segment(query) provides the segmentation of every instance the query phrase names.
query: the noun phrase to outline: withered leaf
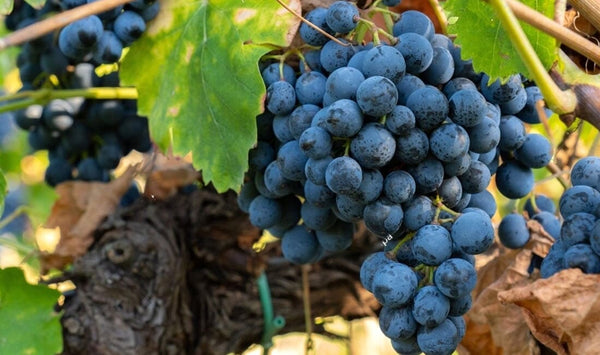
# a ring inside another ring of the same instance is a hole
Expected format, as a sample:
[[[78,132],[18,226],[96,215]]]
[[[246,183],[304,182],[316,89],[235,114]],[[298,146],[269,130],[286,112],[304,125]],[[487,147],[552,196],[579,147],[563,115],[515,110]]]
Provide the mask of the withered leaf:
[[[41,266],[43,274],[52,268],[62,269],[76,258],[84,254],[93,241],[92,234],[105,217],[114,212],[119,203],[121,198],[131,185],[136,169],[132,165],[120,177],[108,183],[75,181],[71,181],[60,184],[55,188],[59,197],[53,206],[49,217],[45,224],[45,228],[52,228],[59,227],[61,236],[54,252],[41,254]]]
[[[600,347],[600,275],[590,275],[584,274],[578,269],[568,269],[560,272],[547,279],[539,279],[531,284],[498,293],[499,299],[506,304],[513,304],[522,308],[524,317],[535,336],[544,344],[559,354],[597,354]]]
[[[156,199],[163,200],[172,196],[176,193],[178,188],[186,186],[196,181],[200,178],[200,173],[194,169],[193,165],[187,159],[175,156],[157,153],[153,158],[150,172],[145,186],[144,193],[147,196]]]

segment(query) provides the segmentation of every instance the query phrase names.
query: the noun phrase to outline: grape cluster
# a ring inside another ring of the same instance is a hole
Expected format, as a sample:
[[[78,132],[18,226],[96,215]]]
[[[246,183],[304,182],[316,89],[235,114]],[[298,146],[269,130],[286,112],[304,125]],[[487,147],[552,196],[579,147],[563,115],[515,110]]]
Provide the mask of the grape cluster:
[[[585,273],[594,274],[600,273],[600,157],[589,156],[581,159],[574,165],[571,171],[571,181],[573,186],[565,190],[559,200],[558,210],[562,218],[562,223],[555,214],[556,208],[552,200],[542,195],[537,195],[535,199],[535,206],[531,203],[524,205],[528,213],[556,240],[545,258],[535,257],[532,261],[532,267],[538,267],[542,278],[547,278],[562,270],[570,268],[578,268]],[[513,248],[519,248],[526,244],[530,237],[529,232],[525,225],[525,218],[519,214],[510,214],[502,220],[498,231],[500,239],[504,245]]]
[[[501,139],[497,149],[501,159],[501,163],[497,168],[495,181],[498,189],[504,196],[513,199],[521,198],[530,193],[534,185],[534,177],[532,169],[542,168],[549,164],[553,155],[552,143],[545,136],[535,133],[527,133],[524,123],[534,124],[540,122],[536,107],[536,103],[543,98],[538,87],[534,85],[525,87],[520,74],[509,77],[508,82],[502,83],[498,80],[490,84],[484,75],[481,86],[483,94],[488,101],[499,105],[502,114],[499,125]],[[545,109],[547,117],[553,113],[549,110]]]
[[[132,150],[144,152],[150,150],[152,146],[149,135],[147,118],[137,116],[137,105],[135,100],[95,100],[76,97],[52,100],[45,106],[35,104],[15,113],[15,122],[22,129],[27,131],[29,144],[33,150],[49,150],[49,165],[45,174],[45,181],[52,186],[71,179],[89,181],[106,181],[110,179],[109,172],[117,166],[121,158]],[[137,0],[99,15],[88,17],[70,24],[57,33],[52,33],[24,44],[17,60],[22,86],[21,91],[41,89],[86,89],[94,87],[119,87],[118,71],[99,77],[94,70],[100,64],[117,62],[121,56],[122,48],[129,45],[142,34],[146,21],[156,16],[159,3],[154,1]],[[85,0],[64,0],[59,2],[47,1],[42,10],[35,10],[26,3],[16,3],[14,11],[5,19],[6,27],[12,30],[22,28],[49,14],[85,4]]]
[[[451,354],[464,335],[465,325],[462,315],[471,307],[471,293],[476,281],[473,255],[486,251],[495,239],[491,218],[497,210],[494,198],[486,189],[503,153],[503,166],[519,159],[527,161],[530,152],[517,152],[525,140],[509,145],[504,137],[505,122],[516,114],[523,114],[535,104],[519,78],[517,90],[512,94],[511,82],[487,86],[487,76],[474,71],[470,62],[461,59],[459,50],[448,37],[435,33],[431,19],[417,11],[405,11],[393,27],[393,42],[354,45],[347,35],[360,21],[354,4],[339,0],[328,9],[318,7],[306,14],[307,20],[340,39],[336,42],[305,24],[301,25],[299,34],[306,44],[319,48],[305,51],[301,57],[299,72],[284,62],[263,62],[262,75],[267,89],[265,113],[257,117],[258,143],[249,153],[250,168],[238,199],[240,207],[248,213],[252,223],[279,238],[284,257],[296,264],[313,263],[329,253],[345,249],[352,244],[353,224],[362,220],[368,229],[383,240],[387,250],[370,255],[361,268],[361,281],[383,306],[379,324],[399,353]]]

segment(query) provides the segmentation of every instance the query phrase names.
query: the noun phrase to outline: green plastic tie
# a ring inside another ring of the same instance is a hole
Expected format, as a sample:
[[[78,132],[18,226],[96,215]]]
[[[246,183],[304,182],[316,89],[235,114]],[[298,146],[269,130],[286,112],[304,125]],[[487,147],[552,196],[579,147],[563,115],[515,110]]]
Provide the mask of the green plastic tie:
[[[267,277],[264,271],[258,276],[257,281],[259,295],[263,312],[264,325],[261,343],[264,349],[263,353],[268,354],[269,350],[273,345],[273,336],[277,334],[285,325],[285,318],[279,315],[278,316],[274,316],[272,301]]]

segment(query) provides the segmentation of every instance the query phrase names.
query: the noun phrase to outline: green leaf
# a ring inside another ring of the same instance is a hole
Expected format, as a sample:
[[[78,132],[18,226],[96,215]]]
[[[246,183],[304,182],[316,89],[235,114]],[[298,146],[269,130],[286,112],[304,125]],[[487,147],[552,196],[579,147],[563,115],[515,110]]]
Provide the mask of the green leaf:
[[[47,0],[25,0],[28,4],[37,9],[38,9],[42,8],[46,1]]]
[[[262,112],[265,90],[257,64],[260,57],[269,51],[268,47],[259,44],[269,43],[280,46],[288,46],[290,39],[287,32],[296,27],[299,22],[275,1],[209,0],[198,1],[174,0],[161,3],[161,12],[148,29],[145,37],[135,42],[123,62],[121,76],[124,84],[136,86],[139,91],[138,107],[140,113],[149,117],[151,136],[164,150],[172,146],[174,153],[183,155],[191,151],[194,165],[198,169],[202,170],[203,179],[207,182],[212,181],[217,190],[238,189],[242,182],[244,173],[248,169],[247,152],[256,142],[255,116]],[[298,7],[300,2],[293,0]]]
[[[19,52],[19,48],[14,47],[10,47],[0,52],[0,96],[4,94],[1,88],[4,85],[8,75],[11,70],[16,69],[16,58]],[[3,37],[9,33],[10,33],[6,28],[3,20],[0,20],[0,37]],[[3,1],[7,0],[0,0],[0,5]]]
[[[0,269],[0,354],[25,354],[29,355],[36,354],[53,354],[62,352],[62,330],[58,315],[53,310],[53,306],[61,293],[42,285],[31,285],[25,281],[23,271],[19,268]]]
[[[477,72],[485,72],[494,80],[499,77],[506,78],[514,74],[521,73],[530,78],[527,68],[523,63],[491,6],[482,0],[448,0],[445,7],[448,18],[448,33],[456,35],[455,43],[461,47],[461,55],[463,59],[472,59],[474,68]],[[521,21],[522,26],[538,56],[547,70],[557,58],[557,48],[555,39]],[[554,11],[554,0],[524,0],[522,2],[551,18]]]
[[[8,14],[12,11],[14,4],[14,0],[0,0],[0,15],[4,15]]]
[[[0,172],[0,215],[2,215],[4,208],[5,199],[8,191],[7,190],[7,182],[3,172],[1,170]]]

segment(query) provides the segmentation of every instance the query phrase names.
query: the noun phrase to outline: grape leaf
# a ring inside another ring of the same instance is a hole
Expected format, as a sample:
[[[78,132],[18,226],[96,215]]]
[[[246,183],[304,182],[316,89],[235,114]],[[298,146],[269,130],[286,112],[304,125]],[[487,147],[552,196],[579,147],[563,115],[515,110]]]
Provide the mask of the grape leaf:
[[[12,10],[14,5],[14,1],[12,0],[0,0],[0,15],[4,15],[9,14]]]
[[[0,215],[2,215],[4,208],[5,199],[8,191],[7,190],[7,182],[3,172],[1,170],[0,172]],[[1,115],[0,114],[0,119],[2,119]]]
[[[270,49],[259,44],[267,43],[283,46],[290,44],[291,38],[288,32],[296,28],[298,21],[275,1],[204,0],[200,1],[175,0],[161,3],[161,11],[156,19],[150,24],[146,35],[134,43],[123,62],[121,76],[124,84],[137,86],[139,93],[139,112],[149,117],[151,136],[163,149],[172,148],[175,154],[184,155],[191,150],[194,167],[201,170],[205,182],[212,181],[216,189],[221,192],[230,188],[238,189],[243,180],[243,174],[248,169],[247,153],[256,141],[256,129],[255,118],[262,110],[265,90],[257,64],[259,58]],[[297,10],[300,6],[298,0],[291,0]]]
[[[25,281],[23,271],[18,268],[0,269],[0,321],[0,354],[54,354],[62,352],[62,330],[58,314],[53,311],[53,306],[61,293],[42,285],[31,285]]]
[[[34,8],[39,9],[41,9],[45,3],[47,1],[45,0],[25,0],[28,4]]]
[[[477,72],[485,72],[494,80],[498,78],[506,78],[514,74],[521,73],[530,78],[528,71],[511,42],[506,32],[503,28],[492,7],[484,1],[478,0],[447,0],[445,8],[448,18],[448,33],[456,35],[455,43],[461,47],[461,54],[463,59],[472,59],[474,68]],[[557,48],[555,39],[522,22],[520,22],[538,56],[547,70],[557,58]],[[549,17],[554,14],[554,0],[523,0],[522,2]]]

